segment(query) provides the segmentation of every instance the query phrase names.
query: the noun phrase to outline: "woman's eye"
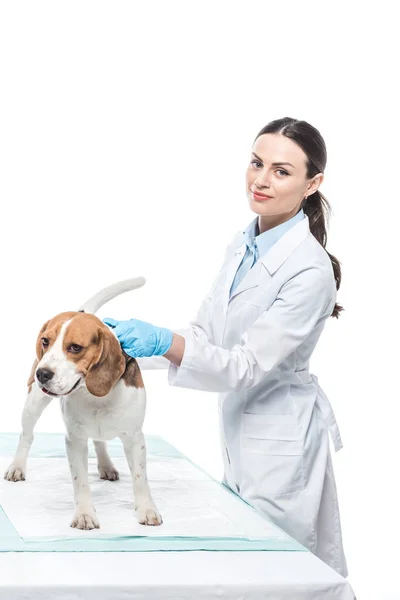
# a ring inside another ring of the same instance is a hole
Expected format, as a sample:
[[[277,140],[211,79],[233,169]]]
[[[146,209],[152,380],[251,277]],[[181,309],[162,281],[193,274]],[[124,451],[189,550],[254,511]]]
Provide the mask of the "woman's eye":
[[[69,348],[67,349],[73,353],[77,353],[82,350],[82,346],[75,344],[71,344]]]
[[[49,340],[46,338],[42,338],[42,345],[44,346],[48,346],[49,344]]]
[[[253,165],[256,163],[258,163],[256,164],[262,166],[262,163],[259,161],[254,159],[255,160],[252,160],[250,164]]]
[[[256,166],[258,169],[258,167],[262,167],[262,163],[259,161],[255,159],[253,160],[252,160],[250,164]],[[289,175],[286,171],[282,169],[278,169],[277,172],[284,175],[284,176]]]

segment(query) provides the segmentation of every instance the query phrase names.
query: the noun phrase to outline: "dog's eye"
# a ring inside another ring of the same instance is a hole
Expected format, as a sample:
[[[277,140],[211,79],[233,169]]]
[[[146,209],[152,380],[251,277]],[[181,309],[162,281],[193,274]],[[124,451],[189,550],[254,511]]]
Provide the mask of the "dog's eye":
[[[73,353],[77,353],[81,351],[83,347],[77,344],[71,344],[67,350]]]
[[[49,345],[49,341],[48,338],[42,338],[42,344],[45,348],[46,347]]]

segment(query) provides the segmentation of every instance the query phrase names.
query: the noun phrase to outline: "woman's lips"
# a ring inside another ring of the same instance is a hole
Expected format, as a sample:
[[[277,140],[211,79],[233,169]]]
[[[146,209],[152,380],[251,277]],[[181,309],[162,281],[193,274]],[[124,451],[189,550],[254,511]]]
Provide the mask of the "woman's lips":
[[[259,200],[270,200],[272,197],[252,191],[252,192],[254,199]]]

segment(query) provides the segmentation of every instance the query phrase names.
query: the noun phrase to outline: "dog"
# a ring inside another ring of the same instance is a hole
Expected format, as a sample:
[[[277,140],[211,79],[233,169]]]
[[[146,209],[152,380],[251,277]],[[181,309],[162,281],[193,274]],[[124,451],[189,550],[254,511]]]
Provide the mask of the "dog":
[[[38,335],[36,343],[36,356],[28,381],[28,392],[22,415],[22,431],[15,456],[5,473],[5,479],[13,482],[25,480],[27,457],[34,437],[33,433],[35,425],[43,411],[53,398],[59,398],[62,415],[66,428],[66,448],[73,485],[74,512],[70,527],[87,530],[101,527],[93,504],[88,479],[88,438],[93,438],[97,459],[100,478],[111,481],[119,479],[119,475],[108,454],[106,441],[117,437],[121,439],[132,478],[135,509],[139,523],[147,525],[161,525],[162,519],[152,498],[147,478],[145,440],[142,432],[146,403],[146,394],[139,366],[136,360],[124,353],[118,339],[111,329],[95,316],[96,311],[105,303],[120,294],[142,286],[145,282],[143,276],[122,281],[103,289],[85,303],[79,311],[63,312],[44,323]]]

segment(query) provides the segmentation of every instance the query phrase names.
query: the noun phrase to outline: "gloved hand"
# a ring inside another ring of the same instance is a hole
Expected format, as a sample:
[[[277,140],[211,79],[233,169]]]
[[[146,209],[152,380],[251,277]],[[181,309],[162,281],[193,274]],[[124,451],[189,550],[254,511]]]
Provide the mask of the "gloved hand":
[[[149,357],[155,355],[164,355],[170,348],[172,343],[173,335],[172,330],[157,327],[149,323],[135,319],[125,320],[120,321],[110,318],[104,318],[103,322],[112,327],[120,342],[122,348],[126,353],[132,357]]]

